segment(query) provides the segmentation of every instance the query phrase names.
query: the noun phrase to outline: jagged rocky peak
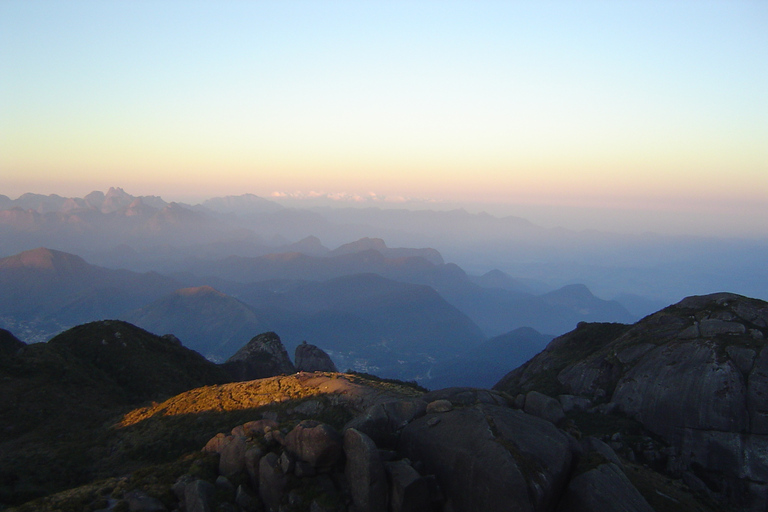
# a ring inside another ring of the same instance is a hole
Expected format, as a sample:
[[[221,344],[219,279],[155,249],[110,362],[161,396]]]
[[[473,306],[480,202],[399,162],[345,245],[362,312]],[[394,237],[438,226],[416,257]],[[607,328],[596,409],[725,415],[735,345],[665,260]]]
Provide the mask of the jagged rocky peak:
[[[226,361],[223,366],[236,380],[243,381],[264,378],[284,374],[296,373],[296,369],[289,357],[287,352],[278,335],[273,332],[265,332],[254,337],[249,342]]]
[[[666,463],[671,474],[685,478],[724,496],[744,510],[765,510],[768,505],[768,459],[765,455],[765,439],[768,434],[768,303],[729,292],[687,298],[630,326],[611,324],[582,324],[574,331],[556,339],[539,355],[501,380],[495,388],[515,394],[541,391],[553,396],[574,396],[606,411],[617,411],[635,420],[670,445]]]
[[[326,372],[337,372],[338,370],[336,366],[331,359],[328,354],[318,347],[305,341],[296,347],[295,354],[295,366],[298,371],[315,372],[315,371]]]
[[[121,187],[111,187],[105,195],[100,207],[101,213],[108,213],[117,211],[127,207],[137,198],[127,193]]]
[[[93,191],[88,194],[83,198],[86,204],[90,207],[96,209],[100,209],[105,199],[105,194],[100,191]]]

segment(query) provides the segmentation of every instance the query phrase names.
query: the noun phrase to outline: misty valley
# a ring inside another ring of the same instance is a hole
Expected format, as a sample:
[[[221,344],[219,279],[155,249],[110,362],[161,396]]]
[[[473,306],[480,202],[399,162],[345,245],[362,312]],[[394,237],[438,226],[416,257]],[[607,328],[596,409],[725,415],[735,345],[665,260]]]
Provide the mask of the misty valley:
[[[211,199],[196,205],[168,203],[158,196],[135,196],[116,188],[78,198],[26,194],[14,200],[0,195],[0,506],[22,510],[232,510],[236,511],[533,510],[539,511],[764,510],[768,503],[767,437],[768,337],[768,243],[759,240],[638,235],[546,229],[519,218],[467,212],[317,205],[289,206],[249,194]]]

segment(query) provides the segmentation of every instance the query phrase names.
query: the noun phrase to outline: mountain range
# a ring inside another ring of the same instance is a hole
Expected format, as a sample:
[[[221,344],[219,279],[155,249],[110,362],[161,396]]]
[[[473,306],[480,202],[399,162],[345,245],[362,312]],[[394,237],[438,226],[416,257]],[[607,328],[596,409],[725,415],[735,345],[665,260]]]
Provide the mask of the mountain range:
[[[498,381],[493,390],[463,387],[427,391],[411,384],[351,373],[302,372],[261,378],[237,383],[226,370],[181,345],[174,336],[157,336],[122,321],[103,321],[76,326],[44,344],[25,344],[6,331],[0,333],[0,502],[19,512],[65,510],[381,510],[501,511],[505,510],[634,512],[764,510],[767,464],[763,452],[768,314],[767,302],[727,293],[689,297],[634,323],[581,323],[574,330],[552,340],[539,353]],[[245,361],[288,358],[276,334],[265,333],[250,340]],[[489,340],[477,356],[502,361],[509,339]],[[533,330],[522,330],[514,335],[545,343]]]
[[[167,202],[156,196],[134,196],[117,187],[104,193],[97,191],[80,198],[26,194],[14,200],[0,195],[0,256],[10,256],[39,246],[76,254],[97,265],[141,271],[155,270],[168,274],[183,271],[183,263],[190,257],[199,260],[220,260],[231,256],[251,258],[270,254],[296,252],[316,257],[327,255],[333,249],[365,238],[386,240],[392,247],[431,247],[439,249],[444,261],[457,264],[471,276],[481,276],[496,269],[513,278],[524,290],[538,295],[571,284],[584,284],[601,297],[618,300],[638,318],[687,295],[728,289],[748,296],[768,297],[768,278],[761,268],[768,254],[768,241],[762,239],[671,236],[651,234],[625,234],[545,228],[518,217],[502,217],[456,209],[452,210],[367,207],[299,207],[302,203],[279,204],[280,198],[266,199],[250,194],[213,198],[196,205]],[[382,254],[391,259],[398,257],[391,252]],[[440,263],[423,252],[424,259]]]
[[[77,255],[41,248],[0,259],[0,283],[7,292],[0,299],[0,327],[13,330],[28,341],[43,341],[64,329],[84,322],[106,319],[125,319],[153,332],[175,333],[187,346],[216,361],[226,360],[256,333],[270,330],[280,332],[290,349],[307,340],[329,352],[339,367],[374,372],[383,376],[428,382],[433,363],[456,357],[483,342],[490,335],[500,335],[523,326],[557,334],[584,320],[632,321],[632,316],[616,303],[597,299],[584,286],[568,286],[556,293],[540,295],[501,288],[485,288],[472,281],[457,265],[442,263],[438,251],[426,249],[388,249],[382,240],[365,239],[319,257],[292,252],[251,258],[233,257],[212,261],[189,260],[186,270],[168,277],[155,272],[140,273],[91,265]]]

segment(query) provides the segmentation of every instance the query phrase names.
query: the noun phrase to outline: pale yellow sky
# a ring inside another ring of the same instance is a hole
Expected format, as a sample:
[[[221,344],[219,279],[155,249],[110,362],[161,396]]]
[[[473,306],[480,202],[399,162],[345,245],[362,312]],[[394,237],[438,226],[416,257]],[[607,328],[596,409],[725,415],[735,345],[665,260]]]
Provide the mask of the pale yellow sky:
[[[656,212],[699,209],[703,220],[713,208],[736,224],[751,223],[753,231],[764,231],[768,205],[768,34],[768,7],[763,2],[649,2],[637,3],[485,2],[289,3],[273,2],[212,4],[109,2],[53,2],[40,4],[11,0],[0,3],[0,193],[12,197],[29,192],[78,196],[120,185],[132,194],[156,194],[170,199],[287,191],[390,195],[498,205],[571,205],[598,209],[627,207]]]

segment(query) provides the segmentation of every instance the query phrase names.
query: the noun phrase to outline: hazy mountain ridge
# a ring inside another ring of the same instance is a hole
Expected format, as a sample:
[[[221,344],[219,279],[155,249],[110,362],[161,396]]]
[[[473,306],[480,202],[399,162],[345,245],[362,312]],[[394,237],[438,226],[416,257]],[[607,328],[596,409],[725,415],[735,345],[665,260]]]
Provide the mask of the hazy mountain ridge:
[[[558,305],[526,293],[478,287],[456,264],[436,264],[419,256],[388,258],[370,247],[371,240],[361,242],[357,253],[348,246],[338,256],[312,257],[300,253],[276,254],[255,258],[228,258],[222,261],[190,263],[191,273],[169,278],[152,273],[140,274],[125,270],[112,270],[88,264],[80,257],[42,248],[0,260],[0,283],[6,285],[0,326],[28,335],[28,341],[38,341],[79,323],[108,318],[125,319],[153,332],[174,333],[188,346],[219,362],[234,354],[255,332],[278,331],[291,349],[306,339],[332,353],[338,367],[377,372],[385,376],[428,382],[433,363],[460,355],[487,338],[476,322],[496,315],[494,336],[528,325],[544,332],[562,333],[580,321],[595,319],[623,321],[630,316],[624,310],[607,308],[584,287],[571,305]],[[224,278],[241,279],[248,282],[230,282]],[[383,241],[372,242],[387,251]]]
[[[762,270],[762,263],[768,256],[768,240],[622,234],[542,228],[515,217],[499,217],[457,209],[449,211],[379,208],[305,208],[281,206],[278,198],[274,201],[247,194],[213,199],[194,206],[166,202],[155,196],[132,196],[117,188],[105,193],[95,192],[81,199],[28,194],[16,200],[7,199],[0,202],[0,255],[10,255],[39,246],[76,253],[97,264],[143,271],[154,270],[170,273],[181,271],[178,264],[191,254],[212,261],[230,256],[251,257],[294,251],[314,256],[327,255],[325,246],[336,247],[367,237],[383,239],[398,247],[435,247],[446,260],[457,264],[470,274],[482,275],[496,268],[516,278],[538,283],[532,290],[538,294],[573,283],[583,283],[603,297],[635,295],[643,298],[632,305],[633,313],[640,316],[651,313],[659,303],[669,303],[687,295],[730,289],[745,295],[768,298],[768,278]]]
[[[125,270],[113,270],[89,264],[79,256],[43,248],[39,248],[0,260],[0,284],[5,292],[0,297],[0,308],[3,325],[17,328],[21,324],[26,324],[37,331],[36,336],[28,341],[41,341],[67,327],[88,321],[116,317],[142,305],[158,296],[172,291],[180,287],[178,281],[153,273],[141,274]]]
[[[213,360],[222,361],[234,353],[255,333],[270,330],[269,325],[258,311],[250,306],[224,294],[209,286],[179,289],[134,311],[124,314],[124,318],[130,322],[153,332],[172,333],[184,341],[185,345]]]

